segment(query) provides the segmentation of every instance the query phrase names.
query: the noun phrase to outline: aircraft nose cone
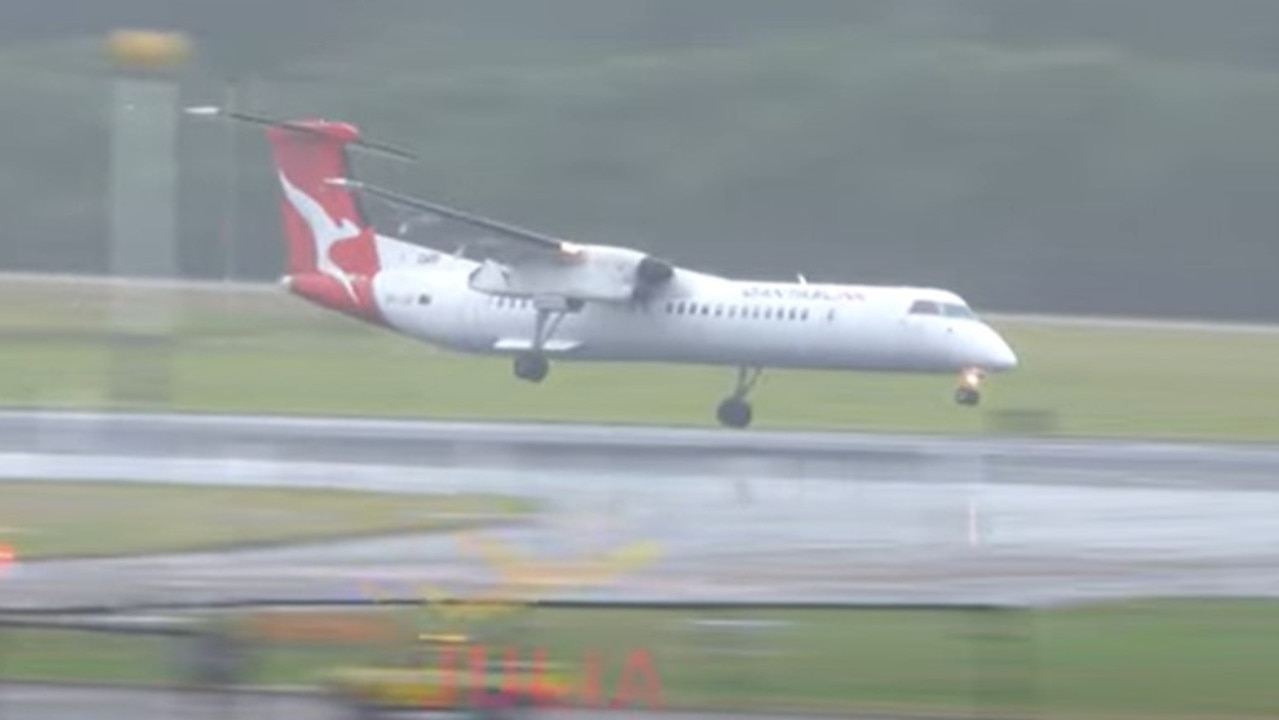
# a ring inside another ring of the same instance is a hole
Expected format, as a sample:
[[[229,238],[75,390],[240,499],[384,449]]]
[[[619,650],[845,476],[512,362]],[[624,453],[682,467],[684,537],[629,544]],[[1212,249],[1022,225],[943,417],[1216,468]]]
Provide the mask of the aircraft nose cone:
[[[988,328],[989,332],[983,343],[983,354],[985,358],[985,366],[994,371],[1007,371],[1018,367],[1018,358],[1008,343],[997,333],[992,329]]]

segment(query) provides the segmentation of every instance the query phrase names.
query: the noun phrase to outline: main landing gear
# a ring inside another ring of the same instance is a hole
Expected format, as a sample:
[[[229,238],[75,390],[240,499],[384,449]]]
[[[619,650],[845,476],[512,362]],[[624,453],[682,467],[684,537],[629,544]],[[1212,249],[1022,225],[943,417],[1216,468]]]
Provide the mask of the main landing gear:
[[[514,357],[513,370],[516,377],[529,382],[538,383],[545,379],[549,371],[549,361],[542,355],[532,352],[525,352]]]
[[[533,340],[531,350],[519,353],[514,359],[513,370],[516,377],[529,382],[540,383],[549,374],[549,362],[542,352],[546,342],[553,334],[571,308],[556,310],[537,308]]]
[[[979,404],[981,395],[979,387],[984,375],[980,370],[970,369],[961,374],[959,387],[955,391],[954,397],[957,404],[968,406],[975,406]]]
[[[755,384],[762,373],[762,368],[756,367],[739,367],[734,393],[720,404],[717,411],[717,418],[722,425],[735,428],[743,428],[749,425],[752,419],[752,408],[745,398]]]

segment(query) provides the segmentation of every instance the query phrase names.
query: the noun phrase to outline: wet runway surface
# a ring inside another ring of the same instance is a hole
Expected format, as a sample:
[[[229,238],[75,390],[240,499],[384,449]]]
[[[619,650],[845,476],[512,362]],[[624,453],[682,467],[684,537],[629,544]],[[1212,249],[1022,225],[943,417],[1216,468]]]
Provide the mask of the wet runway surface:
[[[1184,484],[1229,487],[1279,488],[1279,443],[1268,447],[1129,442],[792,432],[557,424],[477,423],[198,415],[116,415],[81,413],[0,411],[0,452],[161,457],[194,457],[387,465],[423,468],[482,468],[597,472],[660,478],[671,474],[724,476],[741,473],[755,478],[852,477],[869,471],[884,479],[912,479],[939,466],[946,470],[955,460],[976,460],[1027,483]]]
[[[31,419],[5,413],[0,419],[0,476],[330,486],[402,491],[495,491],[542,499],[550,511],[535,524],[490,532],[536,559],[572,559],[639,542],[657,543],[658,561],[603,587],[553,589],[546,596],[643,600],[939,602],[1043,602],[1139,594],[1272,595],[1279,588],[1279,449],[760,433],[664,430],[599,429],[568,426],[486,426],[269,420],[138,418],[118,422],[96,417]],[[67,561],[20,565],[6,580],[5,607],[239,599],[366,599],[371,584],[384,596],[419,598],[422,583],[471,594],[498,581],[477,558],[461,553],[453,538],[433,536],[338,543],[300,548],[107,561]],[[609,458],[623,445],[646,458],[644,463]],[[334,462],[334,454],[369,462]],[[192,445],[203,431],[211,441]]]

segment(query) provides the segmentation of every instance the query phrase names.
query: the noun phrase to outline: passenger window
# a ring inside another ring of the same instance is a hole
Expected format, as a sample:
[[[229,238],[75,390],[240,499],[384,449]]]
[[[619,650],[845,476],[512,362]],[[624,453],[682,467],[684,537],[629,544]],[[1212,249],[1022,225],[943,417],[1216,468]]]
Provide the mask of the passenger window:
[[[418,305],[427,305],[431,303],[431,296],[424,294],[418,296]]]

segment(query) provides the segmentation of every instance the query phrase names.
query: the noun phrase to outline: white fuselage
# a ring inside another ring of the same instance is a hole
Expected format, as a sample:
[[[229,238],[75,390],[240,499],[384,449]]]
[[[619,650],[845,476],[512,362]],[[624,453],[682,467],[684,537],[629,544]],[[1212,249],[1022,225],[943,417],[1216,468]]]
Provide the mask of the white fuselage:
[[[1001,337],[969,312],[963,300],[949,291],[922,288],[739,281],[680,269],[670,283],[642,303],[587,302],[579,311],[567,313],[543,347],[546,356],[580,360],[691,363],[757,367],[916,372],[1001,371],[1016,366],[1016,357]],[[537,312],[531,299],[497,296],[472,290],[469,279],[478,262],[438,255],[428,264],[393,266],[379,272],[373,279],[374,293],[384,319],[395,330],[433,344],[467,353],[512,354],[532,348]],[[911,311],[921,301],[934,303],[942,312],[923,314]]]

